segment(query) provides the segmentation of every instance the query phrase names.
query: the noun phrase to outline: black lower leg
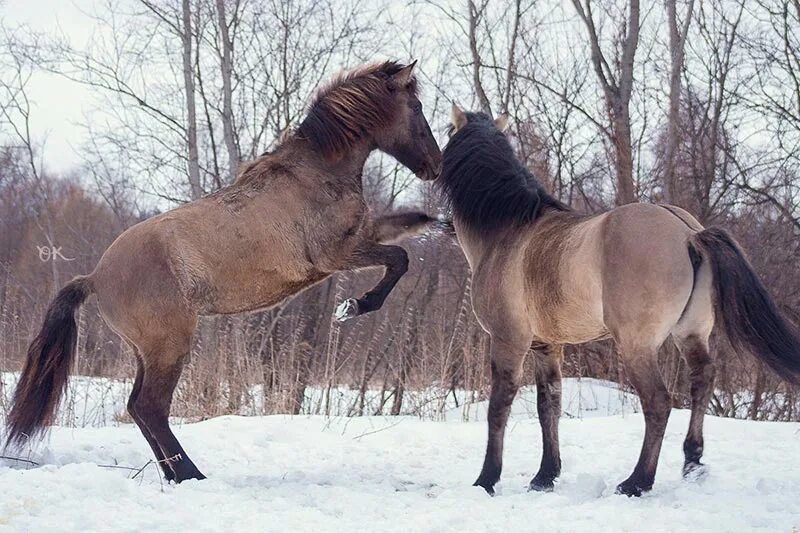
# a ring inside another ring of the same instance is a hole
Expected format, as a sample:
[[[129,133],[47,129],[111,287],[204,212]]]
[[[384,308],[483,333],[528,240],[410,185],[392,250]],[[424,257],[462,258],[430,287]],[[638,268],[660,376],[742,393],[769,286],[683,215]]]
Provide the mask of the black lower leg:
[[[703,426],[704,416],[712,394],[715,374],[715,367],[707,348],[707,343],[699,339],[690,338],[681,343],[681,351],[686,359],[689,370],[689,378],[692,404],[689,428],[683,446],[685,461],[683,470],[684,476],[688,476],[697,470],[702,464],[700,460],[703,454]]]
[[[631,381],[639,394],[646,425],[645,435],[639,459],[632,474],[617,487],[617,493],[629,496],[639,496],[644,492],[649,491],[653,485],[662,443],[671,407],[669,395],[655,363],[649,364],[639,364],[629,369],[628,374]]]
[[[204,479],[207,477],[202,474],[189,457],[171,431],[168,422],[167,417],[159,416],[150,417],[149,426],[153,428],[152,432],[159,444],[162,444],[165,456],[167,456],[159,463],[165,473],[165,477],[178,483],[188,479]],[[170,479],[167,474],[168,469],[174,472],[174,477]]]
[[[162,452],[163,457],[159,463],[167,478],[179,483],[187,479],[205,479],[204,475],[200,472],[186,453],[170,429],[168,420],[172,396],[182,369],[183,356],[175,359],[172,364],[163,366],[151,366],[147,370],[134,406],[135,411],[150,433]]]
[[[171,467],[164,461],[165,457],[160,447],[145,423],[136,412],[135,405],[141,390],[142,382],[144,374],[144,367],[141,360],[137,360],[137,373],[127,405],[127,409],[130,415],[139,428],[141,432],[151,448],[158,464],[162,466],[165,478],[169,481],[175,480],[175,474]]]
[[[341,321],[380,309],[388,296],[402,277],[407,271],[409,262],[407,253],[402,247],[371,243],[365,245],[356,252],[347,268],[354,269],[366,267],[383,265],[385,269],[384,275],[377,285],[358,299],[348,299],[337,308],[336,317]]]
[[[537,409],[542,435],[542,457],[540,467],[537,473],[530,483],[529,489],[537,491],[550,491],[554,489],[554,481],[561,473],[561,464],[559,446],[558,427],[561,410],[561,363],[563,356],[563,349],[559,346],[549,346],[537,351],[539,356],[536,363],[537,397]]]
[[[487,446],[483,465],[480,473],[473,485],[483,487],[490,495],[494,495],[494,485],[499,481],[502,469],[503,439],[511,405],[519,387],[520,373],[515,364],[509,366],[498,365],[494,359],[491,364],[492,382],[488,412],[488,435]]]

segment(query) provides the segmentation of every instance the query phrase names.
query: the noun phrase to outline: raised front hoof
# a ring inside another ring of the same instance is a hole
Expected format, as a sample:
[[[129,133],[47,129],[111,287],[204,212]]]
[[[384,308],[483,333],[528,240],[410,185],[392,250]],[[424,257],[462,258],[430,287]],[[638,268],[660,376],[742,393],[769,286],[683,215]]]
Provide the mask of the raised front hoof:
[[[336,321],[343,322],[353,318],[359,315],[359,304],[357,300],[353,298],[351,298],[344,301],[336,308],[335,315]]]
[[[529,491],[542,492],[553,492],[555,485],[555,478],[551,477],[541,476],[538,475],[533,478],[529,484],[528,489]]]
[[[481,487],[485,490],[488,495],[493,497],[497,494],[494,489],[494,482],[490,482],[486,480],[480,478],[474,482],[472,486],[477,486]]]
[[[629,478],[618,485],[616,489],[616,494],[623,495],[630,497],[640,497],[644,493],[652,489],[652,483],[647,483],[633,478]]]
[[[706,464],[695,461],[684,463],[682,475],[685,481],[692,482],[697,482],[707,477],[709,470]]]

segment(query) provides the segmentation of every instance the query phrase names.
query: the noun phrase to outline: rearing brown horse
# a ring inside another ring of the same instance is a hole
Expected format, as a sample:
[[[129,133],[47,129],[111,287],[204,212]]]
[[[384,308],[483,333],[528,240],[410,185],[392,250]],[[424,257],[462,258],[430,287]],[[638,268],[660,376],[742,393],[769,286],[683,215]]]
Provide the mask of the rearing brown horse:
[[[512,402],[520,384],[524,357],[531,347],[537,354],[536,366],[537,404],[543,443],[542,465],[530,484],[531,490],[552,490],[561,469],[558,435],[563,345],[611,337],[616,342],[629,379],[640,396],[646,429],[639,460],[630,476],[616,487],[619,493],[637,496],[651,488],[672,403],[657,364],[658,348],[671,336],[688,364],[692,403],[690,425],[684,444],[684,475],[698,471],[703,450],[703,419],[713,389],[714,362],[708,349],[709,335],[717,318],[737,350],[754,354],[789,382],[800,383],[800,335],[796,327],[784,318],[731,236],[721,229],[702,227],[690,214],[674,206],[631,204],[594,216],[578,214],[549,195],[515,156],[509,141],[502,132],[506,118],[500,117],[496,123],[483,113],[465,113],[453,106],[453,136],[444,150],[442,172],[438,182],[453,208],[455,231],[472,270],[472,302],[475,315],[491,337],[490,350],[492,381],[488,412],[488,442],[483,467],[475,483],[491,493],[501,474],[504,432]]]
[[[43,327],[30,346],[8,419],[8,442],[18,444],[42,431],[53,419],[73,359],[77,332],[73,312],[91,293],[96,295],[103,319],[134,349],[139,366],[127,408],[160,462],[166,478],[178,482],[191,478],[204,478],[170,430],[168,419],[172,396],[191,346],[198,315],[229,314],[268,308],[337,272],[375,266],[385,266],[385,275],[372,291],[339,307],[340,320],[378,309],[407,268],[409,258],[402,248],[380,243],[426,224],[430,219],[415,212],[371,222],[362,192],[361,172],[368,155],[377,149],[390,154],[424,180],[437,177],[442,156],[421,109],[412,65],[387,62],[362,67],[340,76],[319,92],[302,124],[274,150],[243,166],[234,185],[131,227],[110,246],[90,275],[76,278],[60,290],[47,312]]]

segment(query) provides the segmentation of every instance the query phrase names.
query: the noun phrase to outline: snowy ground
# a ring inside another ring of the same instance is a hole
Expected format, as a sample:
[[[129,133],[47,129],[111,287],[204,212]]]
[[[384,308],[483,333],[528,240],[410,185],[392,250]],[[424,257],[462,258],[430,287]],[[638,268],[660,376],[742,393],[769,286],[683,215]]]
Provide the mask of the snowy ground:
[[[58,425],[72,427],[94,427],[117,426],[123,421],[130,421],[126,413],[126,405],[133,383],[133,379],[114,379],[99,377],[71,376],[65,397],[58,412]],[[587,378],[580,379],[568,378],[563,381],[562,402],[564,417],[577,418],[635,413],[639,411],[640,405],[636,395],[624,392],[613,382]],[[421,390],[406,390],[401,414],[432,420],[453,421],[485,420],[488,402],[478,400],[478,395],[471,391],[457,390],[455,396],[447,389],[432,387]],[[357,400],[358,390],[339,385],[329,394],[321,387],[307,387],[301,414],[329,414],[333,416],[348,416]],[[536,416],[536,403],[535,386],[522,388],[513,407],[514,414],[530,417]],[[263,408],[263,394],[259,387],[253,387],[241,403],[239,414],[253,416],[266,414]],[[1,372],[0,377],[0,408],[9,404],[19,376],[14,372]],[[364,413],[375,413],[383,403],[383,414],[389,414],[393,402],[381,400],[381,390],[367,390]]]
[[[526,493],[526,485],[537,468],[541,449],[538,422],[528,416],[529,395],[518,402],[506,439],[505,469],[498,497],[492,498],[471,485],[481,465],[485,434],[485,422],[432,422],[410,417],[325,418],[316,416],[225,417],[175,427],[177,436],[209,480],[164,486],[153,464],[131,480],[133,471],[97,465],[142,466],[150,460],[150,451],[136,427],[54,428],[49,439],[29,457],[41,465],[34,467],[0,461],[0,531],[159,531],[163,530],[216,531],[605,531],[796,531],[800,526],[800,424],[737,421],[707,417],[705,458],[711,469],[705,479],[691,483],[681,480],[681,444],[688,421],[688,411],[672,412],[654,491],[637,500],[615,495],[613,487],[630,473],[641,443],[643,424],[640,414],[611,414],[619,407],[609,400],[622,394],[595,383],[596,398],[608,394],[608,410],[593,410],[594,417],[561,419],[563,474],[553,494]]]

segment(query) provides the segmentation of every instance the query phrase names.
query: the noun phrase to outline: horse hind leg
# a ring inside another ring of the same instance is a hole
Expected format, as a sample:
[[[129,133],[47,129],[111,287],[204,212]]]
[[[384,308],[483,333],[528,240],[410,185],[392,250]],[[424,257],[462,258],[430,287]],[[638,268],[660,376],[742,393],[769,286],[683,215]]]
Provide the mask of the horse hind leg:
[[[685,460],[683,470],[684,477],[693,477],[704,472],[703,465],[700,461],[703,453],[703,429],[704,417],[712,395],[715,376],[715,365],[709,349],[709,339],[714,323],[714,311],[712,297],[712,276],[708,262],[702,262],[697,270],[694,289],[682,316],[671,333],[676,345],[687,363],[689,374],[691,401],[691,414],[689,428],[683,445]]]
[[[629,496],[638,496],[652,488],[655,476],[662,443],[671,409],[670,397],[657,365],[657,348],[631,350],[623,347],[622,352],[628,377],[640,397],[646,426],[644,440],[638,461],[631,475],[617,487],[617,493]]]
[[[162,465],[165,477],[169,481],[175,480],[175,474],[171,467],[164,461],[165,457],[161,448],[146,425],[137,414],[135,406],[141,390],[142,383],[144,376],[144,367],[138,350],[133,350],[136,352],[137,366],[137,373],[127,405],[128,412],[139,428],[152,450],[158,463]]]
[[[535,368],[537,391],[537,409],[542,435],[542,457],[539,470],[528,486],[530,490],[548,492],[554,490],[554,481],[561,473],[561,463],[559,447],[558,425],[561,413],[561,367],[563,359],[563,346],[550,345],[537,350]]]
[[[709,351],[707,335],[691,335],[685,338],[675,339],[676,344],[687,363],[689,374],[691,401],[691,415],[688,431],[683,446],[685,460],[683,470],[684,477],[689,478],[702,473],[704,465],[700,462],[703,452],[703,426],[705,413],[708,407],[713,389],[715,374],[715,366]]]
[[[138,393],[133,405],[134,412],[147,429],[161,451],[161,466],[167,479],[173,479],[178,483],[188,479],[206,479],[194,464],[170,429],[168,419],[173,393],[179,379],[185,359],[191,347],[191,334],[182,338],[166,339],[144,353],[144,373]]]

